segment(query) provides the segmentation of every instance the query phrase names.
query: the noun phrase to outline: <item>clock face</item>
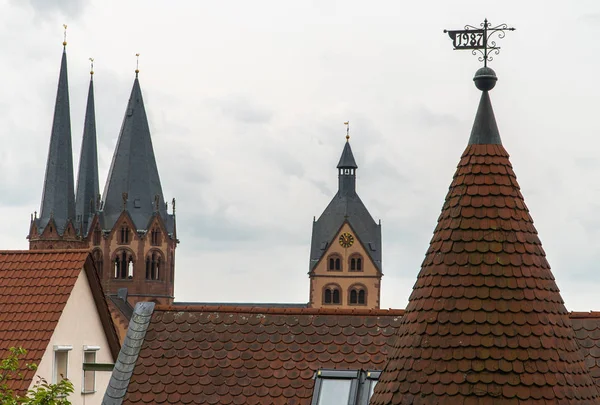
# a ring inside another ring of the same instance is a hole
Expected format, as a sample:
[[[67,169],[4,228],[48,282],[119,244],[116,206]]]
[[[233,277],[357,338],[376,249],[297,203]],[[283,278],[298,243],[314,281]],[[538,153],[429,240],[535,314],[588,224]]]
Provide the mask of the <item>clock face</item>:
[[[342,234],[341,233],[339,240],[340,245],[345,248],[348,248],[352,246],[354,242],[354,238],[352,234],[346,232]]]

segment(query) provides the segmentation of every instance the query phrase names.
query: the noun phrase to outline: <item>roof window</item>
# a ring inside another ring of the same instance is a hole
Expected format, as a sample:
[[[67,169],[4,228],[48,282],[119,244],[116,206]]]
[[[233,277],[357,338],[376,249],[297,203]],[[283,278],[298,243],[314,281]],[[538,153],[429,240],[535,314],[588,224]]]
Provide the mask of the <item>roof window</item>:
[[[380,374],[380,371],[346,370],[319,370],[315,375],[315,385],[311,405],[368,405],[370,397],[371,397]]]

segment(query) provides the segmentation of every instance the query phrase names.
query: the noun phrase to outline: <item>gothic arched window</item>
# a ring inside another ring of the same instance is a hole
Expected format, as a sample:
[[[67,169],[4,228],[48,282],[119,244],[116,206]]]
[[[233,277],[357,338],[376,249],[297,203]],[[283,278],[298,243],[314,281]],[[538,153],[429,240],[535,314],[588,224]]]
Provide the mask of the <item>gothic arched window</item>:
[[[102,277],[103,265],[103,258],[102,251],[99,249],[95,249],[92,254],[92,258],[98,275],[100,276],[98,277]]]
[[[119,244],[129,244],[131,239],[130,234],[131,232],[127,224],[123,224],[119,230],[118,241]]]
[[[114,279],[132,279],[134,275],[133,269],[134,263],[133,255],[129,251],[125,250],[121,250],[115,255],[113,263],[114,267]]]
[[[163,269],[163,261],[164,263],[163,257],[161,253],[157,251],[153,251],[148,254],[145,261],[146,267],[146,280],[159,280]]]
[[[156,227],[151,230],[151,245],[154,246],[159,246],[161,243],[161,233],[159,228],[157,227]]]

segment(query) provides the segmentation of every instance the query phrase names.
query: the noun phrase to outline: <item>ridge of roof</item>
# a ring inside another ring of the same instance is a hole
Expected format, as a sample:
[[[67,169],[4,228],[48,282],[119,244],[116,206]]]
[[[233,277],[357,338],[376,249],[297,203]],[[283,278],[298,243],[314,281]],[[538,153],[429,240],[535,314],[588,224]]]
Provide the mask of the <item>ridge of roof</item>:
[[[157,166],[148,122],[139,81],[136,75],[121,128],[108,176],[103,196],[104,200],[103,210],[105,222],[104,226],[108,229],[112,228],[125,208],[129,213],[137,229],[144,229],[153,213],[158,211],[167,224],[166,220],[168,216]],[[158,196],[158,205],[154,200]]]
[[[352,151],[349,141],[347,139],[347,141],[344,146],[343,151],[338,164],[336,168],[354,168],[354,169],[358,168],[354,157]]]
[[[84,124],[84,128],[80,155],[78,175],[76,190],[75,207],[75,213],[78,224],[76,227],[79,232],[80,227],[83,229],[83,236],[87,235],[92,216],[96,213],[97,209],[96,205],[99,198],[99,181],[98,168],[97,145],[93,81],[93,75],[91,75],[89,85],[88,96]]]
[[[348,315],[352,316],[379,315],[402,316],[406,310],[400,309],[374,309],[320,308],[274,307],[270,308],[262,307],[221,305],[223,306],[201,305],[156,305],[155,311],[192,312],[215,312],[258,313],[300,315]]]
[[[46,167],[38,227],[40,235],[52,217],[54,219],[59,235],[62,235],[68,221],[75,219],[75,207],[74,184],[72,148],[67,66],[66,48],[64,48],[62,55],[52,127]]]
[[[489,143],[467,145],[456,170],[404,315],[396,333],[397,339],[371,399],[371,405],[395,405],[412,403],[413,398],[419,398],[420,403],[488,403],[501,404],[533,402],[542,398],[548,401],[575,404],[600,403],[600,395],[578,344],[575,332],[522,195],[507,152],[493,137],[485,136],[478,139]],[[490,86],[478,82],[478,88]]]

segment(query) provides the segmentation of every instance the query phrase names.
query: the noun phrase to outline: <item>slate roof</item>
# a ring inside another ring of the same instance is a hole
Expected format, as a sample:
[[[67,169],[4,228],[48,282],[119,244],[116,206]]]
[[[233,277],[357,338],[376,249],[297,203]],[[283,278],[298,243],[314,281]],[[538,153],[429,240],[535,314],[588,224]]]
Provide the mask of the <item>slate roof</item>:
[[[87,235],[93,216],[97,210],[96,206],[99,198],[99,183],[96,130],[93,79],[93,74],[90,79],[82,142],[81,146],[75,204],[76,218],[78,222],[76,230],[83,229],[83,236]]]
[[[111,229],[123,211],[123,192],[128,194],[127,208],[137,230],[145,230],[155,210],[155,196],[159,195],[158,211],[164,221],[169,233],[173,233],[174,223],[167,212],[152,143],[146,112],[144,106],[139,80],[136,75],[109,172],[108,178],[103,196],[104,200],[103,211],[105,229]]]
[[[491,133],[479,133],[476,137],[479,141],[467,146],[458,165],[405,313],[397,332],[397,338],[371,401],[371,405],[426,404],[530,404],[534,403],[583,404],[600,403],[600,396],[576,341],[575,333],[521,192],[506,151],[502,144],[480,144],[481,140],[492,139]],[[488,114],[493,114],[488,93],[483,91],[476,122],[496,122]],[[483,131],[498,131],[488,125],[477,127]]]
[[[120,347],[101,288],[100,281],[94,269],[88,250],[60,250],[40,251],[0,251],[0,359],[4,359],[10,347],[24,347],[28,352],[24,359],[28,363],[39,364],[77,279],[82,271],[86,273],[113,356],[117,357]],[[30,370],[21,370],[24,376],[23,380],[10,380],[11,389],[21,392],[27,390],[35,373]]]
[[[182,306],[156,306],[148,326],[145,334],[123,404],[234,404],[309,405],[313,392],[315,372],[319,369],[382,369],[391,338],[402,314],[403,310],[367,310],[288,308],[273,308]],[[106,394],[104,405],[117,405],[118,389]],[[130,370],[126,365],[117,364],[116,368]],[[125,361],[128,365],[133,360],[130,356]],[[127,378],[119,374],[121,380]]]
[[[358,167],[354,158],[349,141],[347,141],[345,145],[337,167],[338,169],[341,168],[354,168],[354,169],[358,168]]]
[[[51,135],[45,175],[40,213],[37,226],[41,234],[51,218],[54,218],[58,233],[62,235],[68,220],[75,221],[75,204],[72,147],[67,67],[66,49],[63,48]]]
[[[313,224],[310,255],[310,271],[316,267],[344,223],[348,223],[356,234],[378,270],[382,271],[381,225],[376,223],[355,190],[355,176],[340,176],[338,191],[319,218]],[[357,167],[353,157],[349,142],[346,142],[338,167],[342,164],[355,165],[347,167]]]

